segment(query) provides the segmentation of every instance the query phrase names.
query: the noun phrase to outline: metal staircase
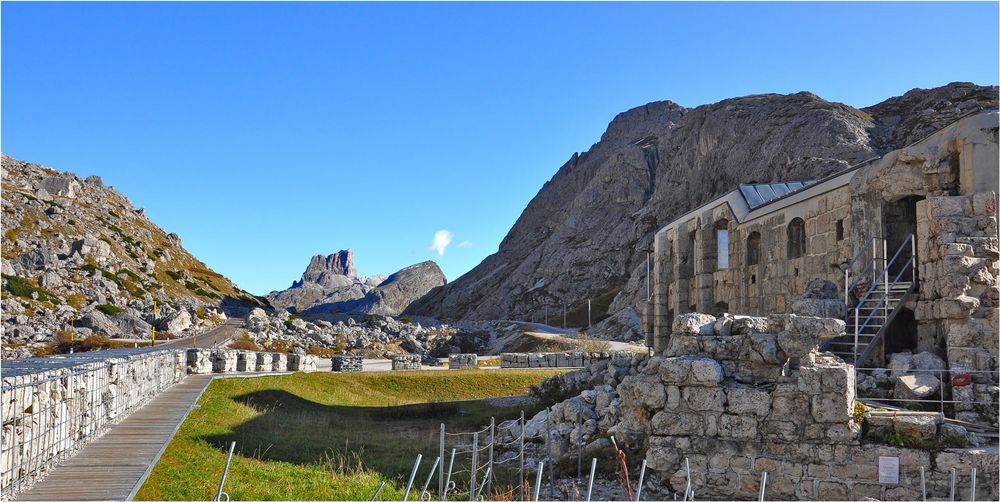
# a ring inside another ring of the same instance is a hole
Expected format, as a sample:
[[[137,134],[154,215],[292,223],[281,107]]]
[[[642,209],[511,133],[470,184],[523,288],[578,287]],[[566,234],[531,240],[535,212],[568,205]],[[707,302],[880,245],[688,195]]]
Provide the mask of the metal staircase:
[[[916,288],[916,257],[914,237],[912,233],[895,251],[894,255],[887,261],[886,245],[884,240],[872,239],[858,252],[845,271],[845,303],[851,307],[845,320],[847,324],[846,334],[826,342],[824,348],[857,367],[863,366],[882,342],[886,330],[899,311],[898,307],[907,301]],[[867,280],[871,280],[871,285],[853,306],[849,295],[860,284],[867,284]],[[851,270],[864,259],[867,266],[851,282]],[[904,248],[911,251],[908,259],[901,258]]]

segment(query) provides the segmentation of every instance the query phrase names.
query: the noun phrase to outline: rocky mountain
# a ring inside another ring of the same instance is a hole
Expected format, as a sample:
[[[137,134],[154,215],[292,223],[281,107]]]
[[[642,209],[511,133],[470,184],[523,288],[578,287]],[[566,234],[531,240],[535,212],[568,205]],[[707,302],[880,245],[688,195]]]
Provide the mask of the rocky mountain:
[[[454,319],[512,319],[555,322],[565,306],[570,325],[586,326],[587,299],[592,299],[592,319],[610,318],[590,331],[612,337],[637,337],[639,316],[634,308],[644,292],[646,250],[650,250],[654,231],[684,212],[745,183],[819,178],[917,140],[964,114],[998,105],[998,88],[954,83],[934,89],[917,89],[870,107],[859,109],[825,100],[811,93],[752,95],[688,109],[671,101],[654,102],[623,112],[613,119],[599,141],[584,153],[574,153],[531,201],[500,244],[498,251],[466,274],[414,303],[406,313]]]
[[[300,280],[294,281],[291,287],[285,290],[272,292],[266,297],[274,307],[304,314],[316,315],[340,313],[385,315],[390,316],[399,314],[414,301],[424,296],[434,288],[442,286],[447,282],[436,262],[428,261],[409,266],[387,277],[382,275],[359,277],[355,268],[353,250],[347,249],[327,256],[317,255],[312,258]]]
[[[98,176],[80,177],[2,155],[2,254],[3,296],[0,322],[6,355],[25,355],[32,349],[44,349],[56,338],[82,340],[90,336],[118,338],[149,338],[151,324],[172,335],[216,324],[225,318],[225,311],[238,313],[263,303],[214,271],[184,249],[179,236],[164,231],[145,216],[143,209],[136,209],[127,197],[106,186]],[[158,301],[157,317],[153,315],[153,300]]]

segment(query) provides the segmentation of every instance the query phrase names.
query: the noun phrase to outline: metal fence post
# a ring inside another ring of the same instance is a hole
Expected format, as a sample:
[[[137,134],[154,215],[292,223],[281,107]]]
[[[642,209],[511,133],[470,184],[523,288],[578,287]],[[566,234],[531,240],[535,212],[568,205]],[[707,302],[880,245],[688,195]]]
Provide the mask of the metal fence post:
[[[578,438],[577,445],[578,454],[577,457],[577,482],[580,482],[582,477],[582,447],[583,443],[582,438],[583,434],[582,427],[583,422],[582,417],[583,416],[578,414],[577,429]]]
[[[441,462],[438,468],[439,473],[438,487],[439,501],[443,502],[445,498],[444,462],[443,462],[445,446],[445,424],[441,422],[440,427],[439,456]]]
[[[407,499],[420,464],[422,458],[422,454],[418,454],[416,458],[414,466],[406,486],[403,499],[401,499],[405,502]]]
[[[456,453],[456,448],[451,449],[451,455],[445,481],[444,495],[447,496],[447,492],[451,489],[451,483],[452,485],[451,476],[452,472]]]
[[[478,457],[478,437],[479,433],[475,432],[473,436],[472,459],[470,478],[470,484],[469,493],[470,501],[474,499],[476,484],[477,465]]]
[[[591,326],[591,301],[589,298],[587,301],[588,322],[588,328],[592,327]]]
[[[760,484],[759,495],[758,502],[764,502],[767,478],[767,470],[762,473]]]
[[[926,495],[925,472],[925,467],[920,465],[921,492],[922,494],[922,501],[926,502]]]
[[[540,461],[538,464],[538,469],[536,477],[536,482],[533,501],[537,502],[539,500],[539,496],[541,483],[545,461]]]
[[[647,460],[643,459],[641,466],[640,474],[639,479],[639,483],[637,488],[635,501],[639,502],[641,495],[642,488],[644,483],[644,476],[647,465]]]
[[[955,490],[956,476],[956,472],[955,468],[952,468],[950,478],[950,493],[949,500],[954,502],[955,498]]]
[[[597,459],[592,457],[592,462],[591,466],[590,475],[588,483],[588,487],[587,491],[586,502],[590,502],[591,498],[593,485],[596,469]]]
[[[554,491],[555,473],[553,459],[551,451],[551,432],[553,424],[551,418],[551,406],[547,410],[546,419],[547,423],[546,444],[546,448],[548,459],[550,464],[549,475],[549,500],[554,500]]]
[[[525,487],[524,468],[524,450],[525,428],[524,410],[521,410],[520,415],[520,427],[519,450],[519,482],[522,502],[527,496]]]
[[[370,499],[370,502],[374,502],[376,499],[378,495],[384,486],[386,482],[385,480],[382,480]]]
[[[975,502],[976,498],[976,481],[977,469],[972,467],[971,472],[971,494],[970,498],[971,502]]]
[[[417,500],[424,500],[424,497],[433,478],[434,472],[442,462],[442,457],[438,456],[435,461],[428,473],[428,476],[424,485],[419,495]]]
[[[232,441],[229,448],[227,460],[224,469],[217,491],[216,495],[214,499],[216,502],[220,501],[224,493],[223,490],[224,484],[226,480],[234,451],[236,443],[235,441]],[[228,494],[226,497],[227,501],[229,499]]]
[[[488,465],[485,483],[487,498],[492,494],[492,470],[494,458],[495,428],[495,417],[491,417],[490,428],[490,436],[489,440],[490,442],[488,452]]]

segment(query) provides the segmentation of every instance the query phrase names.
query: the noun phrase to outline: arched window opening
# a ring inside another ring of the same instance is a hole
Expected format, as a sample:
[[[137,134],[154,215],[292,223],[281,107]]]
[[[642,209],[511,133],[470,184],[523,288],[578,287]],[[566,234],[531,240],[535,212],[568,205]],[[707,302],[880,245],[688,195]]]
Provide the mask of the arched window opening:
[[[789,224],[787,228],[787,258],[792,259],[801,257],[806,254],[806,243],[805,226],[804,221],[800,218],[794,218]]]
[[[761,247],[761,237],[759,232],[755,231],[750,233],[747,239],[746,259],[747,265],[757,265],[760,263]]]
[[[729,268],[729,240],[728,221],[723,219],[716,222],[714,226],[717,248],[717,270],[724,270]]]

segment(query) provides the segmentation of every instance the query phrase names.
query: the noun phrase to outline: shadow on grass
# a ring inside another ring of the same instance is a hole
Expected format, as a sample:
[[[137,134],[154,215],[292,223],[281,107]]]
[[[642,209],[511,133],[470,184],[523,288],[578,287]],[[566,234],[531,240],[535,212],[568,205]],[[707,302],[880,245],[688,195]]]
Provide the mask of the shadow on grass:
[[[215,447],[225,450],[231,441],[237,441],[236,452],[242,456],[268,462],[284,462],[302,465],[318,465],[333,473],[347,475],[374,471],[386,477],[404,481],[409,474],[417,454],[423,455],[419,478],[422,485],[430,466],[438,455],[440,423],[445,423],[448,433],[467,432],[484,429],[494,416],[497,423],[518,417],[523,407],[496,408],[484,400],[427,403],[382,407],[364,407],[329,405],[313,402],[283,390],[262,390],[234,397],[234,401],[254,409],[259,415],[235,427],[229,434],[202,436]],[[452,448],[469,449],[471,434],[446,437],[446,458]],[[459,454],[455,461],[455,472],[469,468],[470,456]],[[523,410],[528,418],[538,410],[533,407],[524,407]],[[480,445],[488,444],[488,438],[484,433],[480,439]],[[506,480],[511,474],[498,472],[498,477]]]

